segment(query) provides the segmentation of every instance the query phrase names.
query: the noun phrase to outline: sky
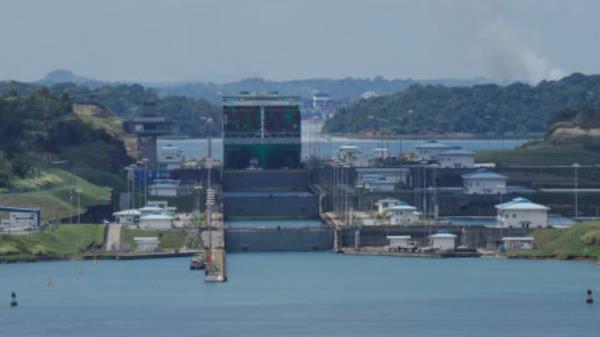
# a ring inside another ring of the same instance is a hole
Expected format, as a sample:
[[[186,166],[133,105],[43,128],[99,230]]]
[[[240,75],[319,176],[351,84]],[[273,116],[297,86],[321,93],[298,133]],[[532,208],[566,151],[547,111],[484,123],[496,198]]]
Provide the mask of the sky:
[[[0,79],[34,81],[53,69],[69,69],[82,76],[111,81],[167,82],[184,81],[227,82],[249,77],[260,77],[273,80],[316,78],[371,77],[427,79],[485,77],[495,79],[536,83],[544,79],[558,79],[573,72],[600,73],[600,1],[591,0],[321,0],[202,0],[0,0]]]

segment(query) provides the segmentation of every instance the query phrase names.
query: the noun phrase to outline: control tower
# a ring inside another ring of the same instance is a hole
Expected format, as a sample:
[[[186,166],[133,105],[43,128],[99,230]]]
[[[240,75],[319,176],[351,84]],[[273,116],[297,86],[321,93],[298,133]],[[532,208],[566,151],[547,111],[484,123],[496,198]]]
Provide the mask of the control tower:
[[[157,137],[168,135],[172,133],[174,124],[163,117],[146,115],[141,117],[136,117],[132,119],[125,121],[123,125],[124,131],[137,136],[137,143],[138,159],[147,158],[151,169],[156,171],[157,165]]]

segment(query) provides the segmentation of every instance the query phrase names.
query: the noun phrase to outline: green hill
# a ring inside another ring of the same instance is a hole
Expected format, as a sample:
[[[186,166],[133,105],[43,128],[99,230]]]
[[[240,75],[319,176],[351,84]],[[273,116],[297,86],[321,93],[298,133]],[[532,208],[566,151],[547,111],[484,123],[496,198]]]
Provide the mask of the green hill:
[[[549,124],[554,121],[557,113],[566,109],[587,106],[594,108],[600,107],[600,75],[590,75],[574,74],[557,81],[543,81],[535,86],[517,83],[506,86],[491,84],[468,87],[425,86],[417,85],[397,94],[361,100],[344,109],[326,123],[324,128],[328,133],[345,134],[430,135],[465,134],[480,135],[521,135],[535,133],[545,133]]]
[[[93,121],[73,112],[71,102],[64,97],[56,97],[43,87],[30,91],[19,92],[14,89],[0,96],[0,144],[0,204],[21,207],[38,207],[42,209],[43,220],[67,218],[74,216],[91,206],[108,205],[111,201],[111,189],[124,190],[126,185],[123,176],[123,168],[133,160],[127,155],[123,140],[105,127],[95,125]],[[77,209],[74,190],[82,189],[81,198],[81,210]]]

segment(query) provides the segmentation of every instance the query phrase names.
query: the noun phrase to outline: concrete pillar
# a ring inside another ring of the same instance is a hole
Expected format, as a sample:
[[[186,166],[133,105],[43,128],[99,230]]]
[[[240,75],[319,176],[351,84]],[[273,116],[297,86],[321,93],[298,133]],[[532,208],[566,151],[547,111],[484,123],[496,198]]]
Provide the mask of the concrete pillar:
[[[356,230],[354,234],[354,248],[355,250],[359,250],[360,248],[360,230]]]

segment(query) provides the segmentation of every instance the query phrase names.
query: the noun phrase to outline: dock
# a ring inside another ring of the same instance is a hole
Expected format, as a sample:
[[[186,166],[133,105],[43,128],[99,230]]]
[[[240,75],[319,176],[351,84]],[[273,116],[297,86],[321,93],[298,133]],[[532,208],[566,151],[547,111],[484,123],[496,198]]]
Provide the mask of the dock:
[[[205,245],[206,266],[205,275],[205,282],[224,282],[227,280],[226,267],[226,259],[224,226],[222,213],[216,212],[211,214],[211,227],[202,232],[202,239]]]
[[[354,249],[346,248],[338,252],[347,255],[370,256],[384,256],[407,257],[443,258],[473,258],[480,257],[482,253],[474,252],[460,252],[452,251],[442,252],[438,251],[429,253],[430,252],[415,252],[395,251],[391,251],[377,247],[366,247],[358,250]]]

